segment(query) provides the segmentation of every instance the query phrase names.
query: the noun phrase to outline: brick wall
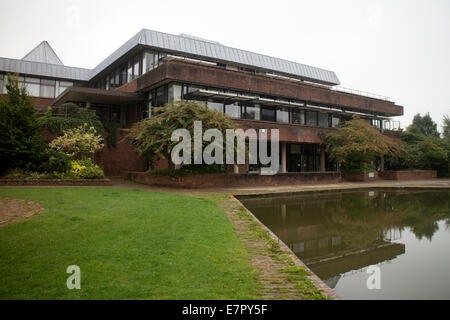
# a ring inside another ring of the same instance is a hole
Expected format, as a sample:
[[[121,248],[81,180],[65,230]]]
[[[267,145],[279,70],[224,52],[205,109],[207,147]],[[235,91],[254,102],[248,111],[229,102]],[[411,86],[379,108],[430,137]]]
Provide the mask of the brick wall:
[[[311,184],[337,183],[341,182],[341,174],[338,172],[330,172],[322,173],[318,172],[298,173],[289,173],[273,175],[245,174],[172,174],[154,173],[132,172],[126,172],[125,178],[142,184],[171,187],[186,188],[212,188],[235,187],[253,187],[276,186],[298,185]]]
[[[423,170],[419,171],[383,171],[379,173],[380,178],[387,180],[418,180],[433,179],[437,178],[437,171],[433,170]]]

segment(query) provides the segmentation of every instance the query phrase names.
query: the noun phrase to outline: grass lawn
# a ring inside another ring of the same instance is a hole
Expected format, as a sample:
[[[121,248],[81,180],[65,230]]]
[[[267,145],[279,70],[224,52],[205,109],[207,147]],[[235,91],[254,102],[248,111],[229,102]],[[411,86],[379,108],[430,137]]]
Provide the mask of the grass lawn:
[[[47,209],[31,219],[0,228],[0,299],[254,299],[259,286],[255,269],[250,265],[248,254],[243,243],[237,239],[236,233],[222,210],[209,200],[146,191],[105,188],[0,188],[0,197],[21,198],[37,201]],[[66,270],[69,265],[78,265],[81,270],[81,290],[69,290],[66,286],[67,275]]]

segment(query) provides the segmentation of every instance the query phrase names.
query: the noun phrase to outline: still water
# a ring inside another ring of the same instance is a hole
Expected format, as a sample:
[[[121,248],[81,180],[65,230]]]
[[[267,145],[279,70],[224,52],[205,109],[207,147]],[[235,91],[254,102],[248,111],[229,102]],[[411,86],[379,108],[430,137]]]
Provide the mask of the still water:
[[[280,197],[263,197],[240,200],[244,205],[282,240],[299,258],[343,299],[450,299],[450,191],[413,191],[366,190],[362,191],[319,193]],[[367,283],[376,284],[372,268],[378,265],[380,289],[375,288],[369,289]]]

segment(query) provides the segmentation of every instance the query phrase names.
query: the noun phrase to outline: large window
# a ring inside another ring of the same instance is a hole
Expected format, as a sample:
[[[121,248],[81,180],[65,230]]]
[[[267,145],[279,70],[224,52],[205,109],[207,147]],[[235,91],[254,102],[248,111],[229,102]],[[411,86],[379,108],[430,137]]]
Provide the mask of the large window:
[[[140,75],[140,71],[139,67],[140,65],[139,59],[140,61],[139,55],[138,55],[134,58],[133,69],[133,79],[138,77]]]
[[[169,84],[168,95],[168,102],[178,101],[181,100],[181,93],[182,89],[181,85],[175,84],[171,84],[170,86]]]
[[[259,112],[260,110],[259,106],[246,105],[242,105],[241,114],[241,118],[244,119],[255,120],[259,120],[259,116],[260,116]]]
[[[42,95],[40,91],[40,84],[41,80],[38,78],[31,77],[27,77],[23,78],[24,77],[19,77],[19,79],[24,79],[23,85],[24,85],[27,91],[27,92],[30,96],[34,96],[38,97],[38,96],[54,98],[54,93],[53,91],[53,96],[50,96]]]
[[[129,81],[133,80],[133,66],[131,61],[130,60],[128,64],[127,75],[127,82],[131,82]]]
[[[57,81],[56,92],[56,96],[58,96],[60,94],[69,87],[73,86],[73,82],[61,81]]]
[[[276,121],[285,123],[289,123],[289,112],[288,108],[283,107],[278,109],[277,108],[276,115]]]
[[[233,103],[231,104],[225,104],[225,113],[229,116],[233,118],[240,118],[241,116],[241,109],[238,103]]]
[[[291,123],[296,124],[304,125],[306,124],[305,119],[305,110],[293,110],[291,114]]]
[[[272,107],[261,107],[260,119],[263,121],[270,121],[275,122],[276,120],[276,109]]]
[[[42,79],[41,82],[40,91],[40,95],[41,97],[54,98],[55,96],[55,89],[56,83],[55,85],[55,80],[50,80]]]
[[[329,117],[328,113],[324,113],[320,112],[319,115],[319,126],[322,127],[328,127],[329,125]]]
[[[209,100],[207,103],[208,108],[212,110],[216,110],[220,112],[224,112],[223,107],[224,106],[223,102],[217,102]]]
[[[306,113],[306,125],[311,126],[317,126],[318,124],[318,112],[316,111],[307,110]]]

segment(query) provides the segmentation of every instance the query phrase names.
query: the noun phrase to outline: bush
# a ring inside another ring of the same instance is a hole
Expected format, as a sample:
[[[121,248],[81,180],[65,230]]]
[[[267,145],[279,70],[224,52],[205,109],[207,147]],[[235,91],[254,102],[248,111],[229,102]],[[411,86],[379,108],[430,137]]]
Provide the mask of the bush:
[[[79,160],[71,161],[71,164],[70,175],[75,178],[86,179],[100,179],[104,178],[104,174],[102,169],[97,165],[93,163],[90,159],[82,159],[84,160]]]
[[[60,151],[62,151],[72,158],[75,159],[80,159],[89,158],[93,156],[94,152],[100,150],[104,146],[102,142],[103,141],[103,137],[97,134],[95,128],[86,126],[88,124],[84,124],[76,128],[65,130],[63,135],[56,138],[49,144],[50,148]]]
[[[47,149],[43,152],[41,160],[42,164],[38,167],[38,171],[42,173],[52,173],[56,172],[61,173],[67,172],[71,168],[70,157],[63,152],[52,149]]]

